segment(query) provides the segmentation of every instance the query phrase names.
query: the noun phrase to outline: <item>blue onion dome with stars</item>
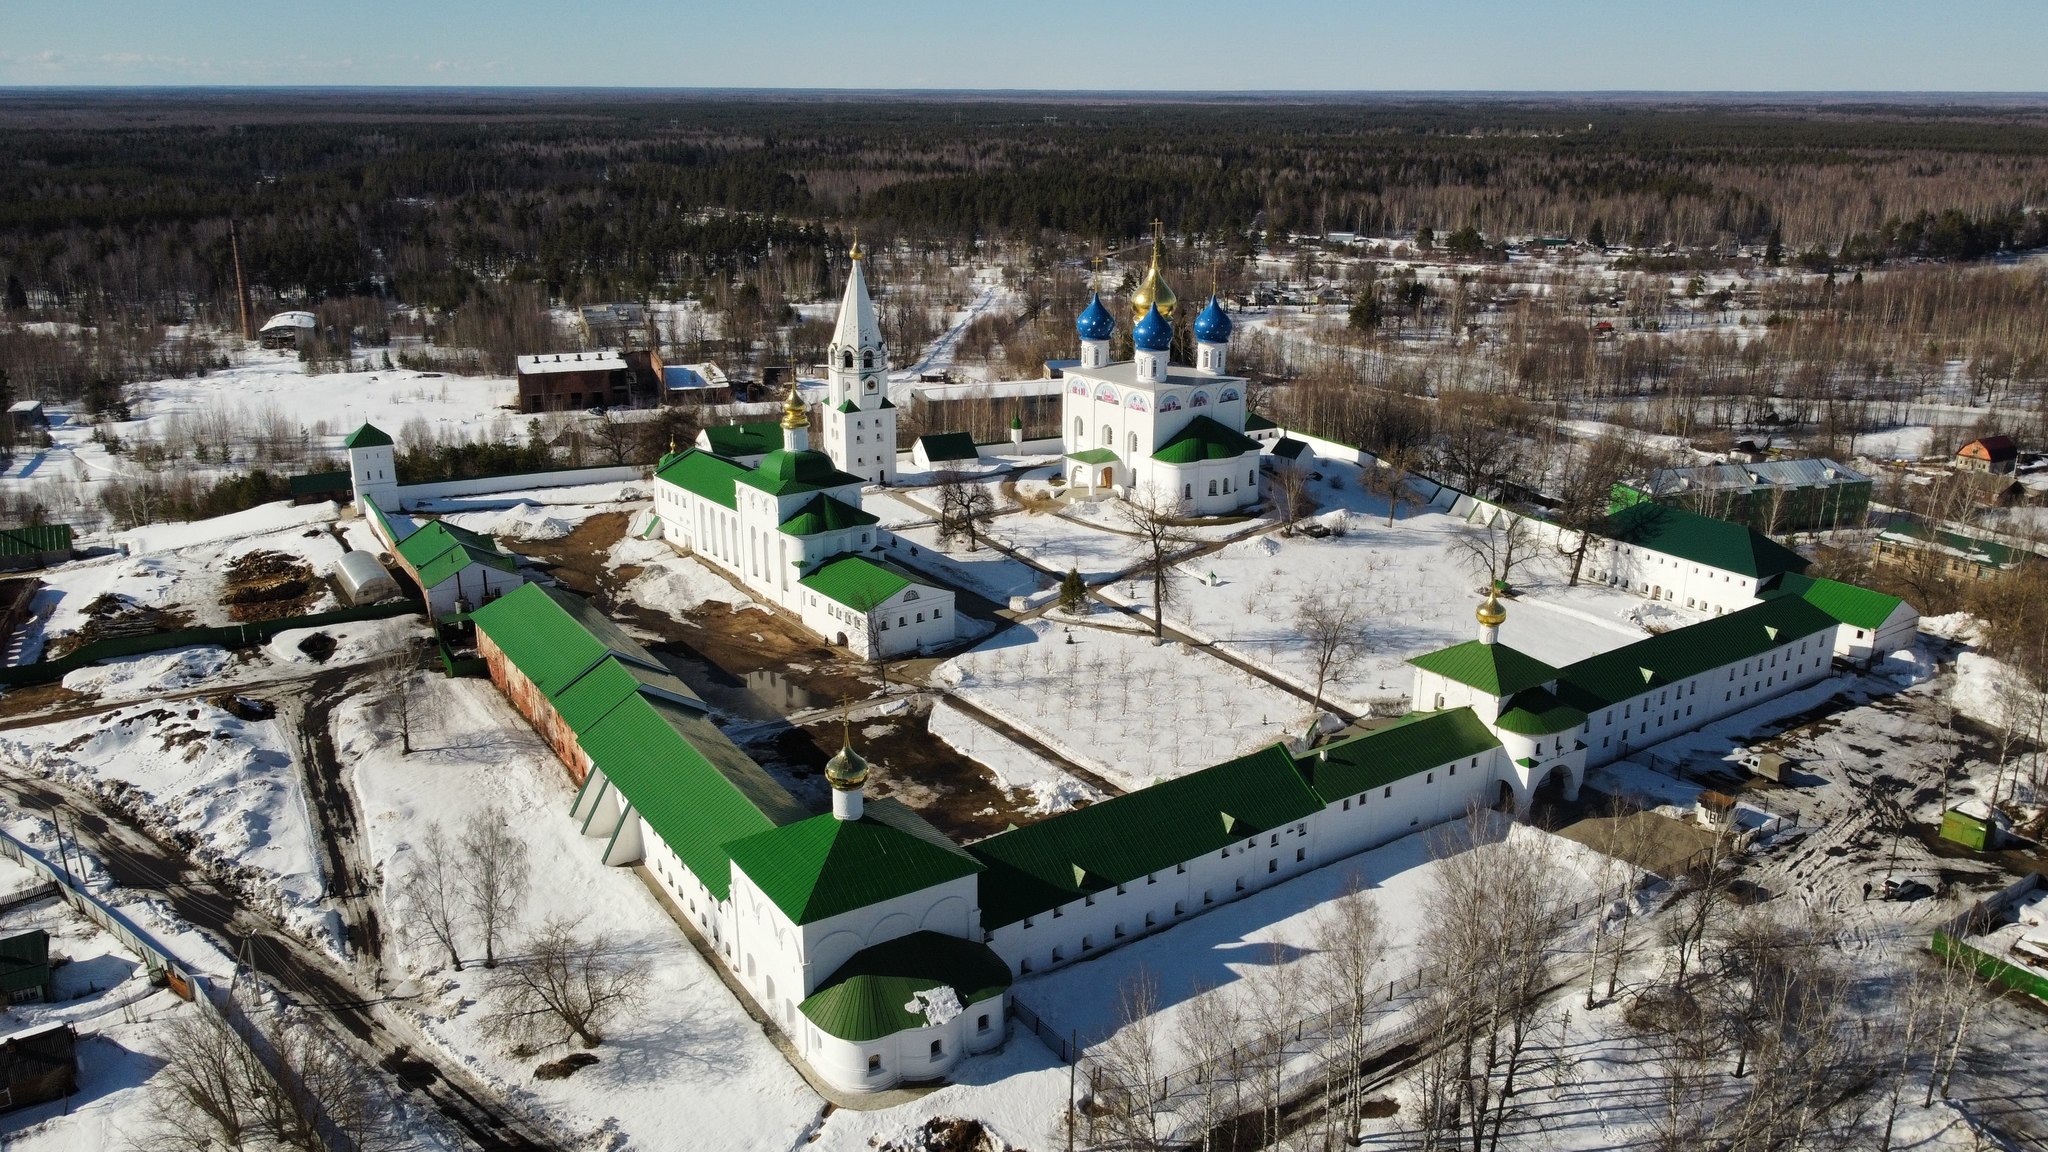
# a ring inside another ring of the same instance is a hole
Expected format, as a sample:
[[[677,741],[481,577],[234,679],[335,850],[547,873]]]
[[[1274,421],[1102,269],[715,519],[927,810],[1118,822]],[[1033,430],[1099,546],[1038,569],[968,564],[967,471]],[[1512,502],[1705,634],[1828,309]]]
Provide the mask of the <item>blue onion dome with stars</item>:
[[[1198,341],[1211,344],[1228,344],[1234,325],[1217,298],[1213,294],[1192,325],[1193,334]]]
[[[1170,348],[1172,340],[1172,329],[1155,306],[1149,310],[1133,329],[1133,341],[1137,349],[1149,352],[1164,352]]]
[[[1115,325],[1114,317],[1100,300],[1099,293],[1092,293],[1090,302],[1077,318],[1076,327],[1079,338],[1086,341],[1103,341],[1111,338]]]

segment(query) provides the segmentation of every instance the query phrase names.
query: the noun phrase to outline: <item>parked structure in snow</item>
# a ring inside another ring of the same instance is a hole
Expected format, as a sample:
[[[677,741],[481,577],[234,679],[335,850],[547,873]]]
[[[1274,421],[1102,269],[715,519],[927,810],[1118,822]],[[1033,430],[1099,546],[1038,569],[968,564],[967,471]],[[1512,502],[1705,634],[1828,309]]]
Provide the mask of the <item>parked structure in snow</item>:
[[[372,553],[360,549],[345,553],[337,565],[336,577],[343,599],[352,605],[373,603],[400,594],[400,589],[396,581]]]

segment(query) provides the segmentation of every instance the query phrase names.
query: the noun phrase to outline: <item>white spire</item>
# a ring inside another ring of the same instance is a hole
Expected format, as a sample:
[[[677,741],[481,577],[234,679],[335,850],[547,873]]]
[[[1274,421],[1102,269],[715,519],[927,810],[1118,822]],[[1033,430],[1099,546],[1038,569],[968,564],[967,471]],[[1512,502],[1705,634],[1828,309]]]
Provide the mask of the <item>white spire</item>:
[[[846,372],[849,377],[863,373],[883,373],[887,371],[886,354],[874,308],[864,276],[864,252],[857,240],[850,252],[853,258],[830,347],[831,367],[835,373]],[[845,355],[852,353],[852,365],[847,366]]]

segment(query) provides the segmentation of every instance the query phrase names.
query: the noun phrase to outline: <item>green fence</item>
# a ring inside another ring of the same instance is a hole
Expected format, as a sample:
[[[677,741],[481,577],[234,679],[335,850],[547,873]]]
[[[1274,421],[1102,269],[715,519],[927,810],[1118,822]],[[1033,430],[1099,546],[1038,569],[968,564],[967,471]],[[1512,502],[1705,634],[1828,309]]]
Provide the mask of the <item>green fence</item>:
[[[2048,979],[2036,973],[2006,962],[1981,950],[1942,930],[1933,932],[1930,945],[1935,954],[1945,957],[1954,956],[1973,967],[1982,978],[2048,1003]]]
[[[265,642],[281,631],[397,617],[420,611],[418,603],[405,599],[299,616],[217,627],[204,627],[109,638],[88,643],[59,659],[28,665],[0,668],[0,688],[55,682],[71,671],[108,660],[189,646],[250,647]]]

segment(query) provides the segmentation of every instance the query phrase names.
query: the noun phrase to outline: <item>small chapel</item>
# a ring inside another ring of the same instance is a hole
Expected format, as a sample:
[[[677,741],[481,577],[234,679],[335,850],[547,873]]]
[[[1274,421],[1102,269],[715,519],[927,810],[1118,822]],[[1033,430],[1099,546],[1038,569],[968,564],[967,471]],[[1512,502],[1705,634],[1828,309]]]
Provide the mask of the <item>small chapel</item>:
[[[1191,326],[1195,347],[1193,366],[1172,364],[1173,316],[1178,302],[1161,269],[1160,241],[1155,232],[1151,268],[1131,298],[1133,359],[1112,362],[1109,355],[1117,321],[1096,292],[1076,320],[1081,362],[1063,372],[1067,383],[1062,408],[1064,475],[1073,494],[1108,494],[1191,515],[1223,515],[1247,509],[1260,501],[1260,444],[1245,433],[1248,414],[1246,379],[1228,374],[1227,357],[1233,322],[1213,292]]]

